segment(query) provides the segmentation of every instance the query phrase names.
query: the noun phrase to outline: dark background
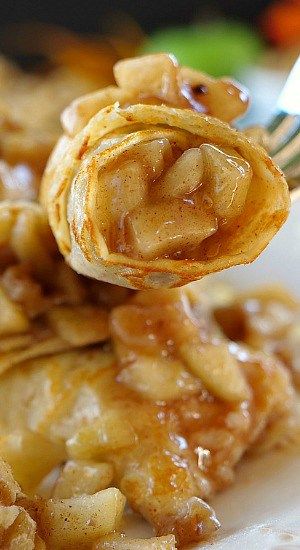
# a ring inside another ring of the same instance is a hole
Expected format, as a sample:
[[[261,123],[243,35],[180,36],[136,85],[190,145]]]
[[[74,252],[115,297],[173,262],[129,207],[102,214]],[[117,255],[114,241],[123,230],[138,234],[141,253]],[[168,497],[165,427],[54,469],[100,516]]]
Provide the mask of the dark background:
[[[29,21],[37,21],[51,23],[65,26],[76,31],[89,32],[105,31],[110,14],[118,12],[129,15],[147,32],[157,28],[172,25],[188,23],[197,19],[223,15],[235,19],[240,19],[255,25],[260,13],[271,2],[267,0],[159,0],[153,1],[145,0],[42,0],[0,0],[0,27],[13,23]]]

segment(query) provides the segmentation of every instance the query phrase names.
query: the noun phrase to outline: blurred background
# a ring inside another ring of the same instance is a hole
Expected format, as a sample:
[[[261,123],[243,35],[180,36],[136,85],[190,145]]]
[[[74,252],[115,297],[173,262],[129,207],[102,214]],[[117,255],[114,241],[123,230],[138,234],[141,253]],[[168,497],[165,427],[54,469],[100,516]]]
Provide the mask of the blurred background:
[[[244,83],[251,91],[253,102],[244,124],[259,122],[263,123],[267,120],[288,72],[300,51],[300,0],[190,0],[186,2],[179,0],[83,0],[34,0],[17,0],[13,3],[9,0],[0,0],[0,51],[8,58],[13,60],[27,71],[48,72],[54,68],[64,67],[86,81],[81,91],[88,91],[113,82],[112,65],[118,59],[146,52],[165,51],[174,53],[181,63],[209,73],[215,76],[230,75]],[[71,78],[70,86],[75,84]]]

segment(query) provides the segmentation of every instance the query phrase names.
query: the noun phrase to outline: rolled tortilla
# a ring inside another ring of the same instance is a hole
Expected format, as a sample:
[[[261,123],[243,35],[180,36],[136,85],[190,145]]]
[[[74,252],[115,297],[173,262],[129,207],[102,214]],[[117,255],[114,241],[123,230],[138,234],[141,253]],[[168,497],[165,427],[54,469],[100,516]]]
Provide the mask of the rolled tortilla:
[[[61,138],[49,161],[43,181],[41,198],[48,211],[50,223],[61,251],[70,265],[78,272],[93,278],[132,288],[154,288],[179,286],[234,265],[251,262],[257,257],[276,233],[287,217],[290,203],[287,185],[281,172],[262,148],[220,120],[185,108],[176,108],[164,105],[135,104],[123,107],[117,102],[98,111],[82,129],[73,135],[66,135]]]

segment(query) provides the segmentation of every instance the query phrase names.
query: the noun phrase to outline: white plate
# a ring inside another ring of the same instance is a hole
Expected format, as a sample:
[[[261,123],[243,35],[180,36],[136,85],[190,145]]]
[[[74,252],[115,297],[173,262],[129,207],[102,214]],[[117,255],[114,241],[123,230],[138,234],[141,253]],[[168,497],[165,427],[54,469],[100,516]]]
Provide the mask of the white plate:
[[[221,520],[222,526],[215,541],[199,546],[203,550],[285,550],[300,549],[300,445],[299,448],[289,451],[274,452],[255,459],[246,459],[238,469],[236,481],[234,485],[213,499],[212,504]],[[245,289],[261,284],[280,282],[300,298],[300,195],[293,205],[288,221],[261,256],[251,266],[241,266],[223,272],[217,278],[233,283],[237,288]]]

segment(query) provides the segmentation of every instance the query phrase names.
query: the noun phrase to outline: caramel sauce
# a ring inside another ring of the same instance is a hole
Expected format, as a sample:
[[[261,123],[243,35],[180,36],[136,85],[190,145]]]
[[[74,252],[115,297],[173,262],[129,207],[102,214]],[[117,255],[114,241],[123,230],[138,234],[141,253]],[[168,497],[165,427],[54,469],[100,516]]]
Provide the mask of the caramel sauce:
[[[257,355],[233,342],[229,346],[229,352],[250,389],[247,399],[229,401],[208,390],[201,377],[194,376],[180,354],[181,344],[186,343],[193,349],[198,346],[215,346],[216,352],[224,343],[213,320],[211,309],[199,295],[187,289],[133,293],[129,298],[112,295],[113,307],[110,314],[110,334],[113,353],[95,346],[67,353],[43,357],[11,369],[3,375],[0,387],[0,422],[7,435],[17,430],[30,435],[38,450],[41,437],[63,450],[57,459],[58,465],[64,460],[93,460],[110,464],[114,469],[114,486],[119,487],[131,507],[152,524],[157,535],[174,534],[179,545],[200,541],[212,535],[219,525],[213,510],[205,501],[233,481],[235,467],[245,452],[255,445],[259,436],[265,433],[265,426],[271,423],[271,431],[278,421],[281,431],[292,401],[291,386],[284,370],[272,356]],[[37,481],[46,474],[38,461],[39,451],[35,454],[30,446],[30,455]],[[155,378],[155,362],[163,374],[166,364],[172,368],[172,377],[163,382]],[[128,376],[136,366],[144,375],[137,378]],[[169,384],[171,392],[163,399],[160,392]],[[18,449],[9,458],[19,460],[22,451]],[[115,291],[108,285],[103,291],[106,297]],[[28,398],[20,400],[20,392]]]
[[[153,96],[140,92],[136,99],[136,103],[155,105],[163,104],[170,107],[183,108],[188,108],[200,113],[213,116],[217,116],[216,110],[220,109],[217,103],[222,101],[221,112],[224,113],[224,103],[229,96],[231,104],[230,112],[230,116],[226,117],[230,120],[232,114],[235,118],[243,114],[247,108],[249,101],[249,96],[246,89],[242,89],[231,81],[221,80],[214,82],[209,82],[194,84],[185,81],[178,85],[176,93],[176,100],[171,101],[162,91]],[[124,108],[132,103],[123,103]]]
[[[187,476],[191,475],[195,484],[196,495],[207,498],[216,491],[227,486],[233,479],[233,467],[244,452],[258,436],[263,419],[274,411],[273,423],[277,414],[288,414],[288,388],[282,390],[289,380],[274,359],[256,355],[232,342],[230,352],[236,359],[251,389],[249,399],[239,402],[226,402],[209,392],[204,385],[193,391],[171,400],[156,402],[156,418],[148,434],[146,418],[141,421],[145,430],[147,442],[153,437],[158,438],[164,450],[160,455],[151,450],[144,464],[150,486],[144,482],[145,474],[140,465],[134,476],[134,484],[127,482],[123,486],[132,499],[141,485],[145,493],[151,489],[151,498],[155,504],[157,495],[177,494],[179,511],[180,505],[179,486],[187,501],[190,493],[190,481]],[[117,355],[119,373],[117,380],[128,390],[128,379],[121,374],[136,364],[141,364],[144,357],[156,357],[169,361],[180,360],[180,346],[186,341],[192,350],[201,342],[204,346],[209,342],[220,342],[218,333],[210,312],[203,304],[194,304],[184,291],[153,291],[138,293],[127,303],[114,310],[112,314],[112,337]],[[174,517],[167,524],[165,515],[158,517],[143,500],[142,515],[155,524],[160,533],[174,532],[182,544],[198,540],[191,524],[191,516],[186,516],[187,523],[181,520],[181,531],[176,530],[176,521]],[[149,406],[149,399],[143,399],[143,385],[137,392],[141,401],[141,416]],[[154,384],[150,364],[143,384]],[[167,430],[172,449],[167,444],[160,429]],[[135,450],[131,451],[130,464],[135,464]],[[130,477],[127,464],[124,478]],[[132,417],[131,421],[136,425],[140,422]],[[120,457],[117,462],[119,468],[123,461]],[[172,457],[170,462],[164,456]],[[123,464],[120,469],[124,475]]]

